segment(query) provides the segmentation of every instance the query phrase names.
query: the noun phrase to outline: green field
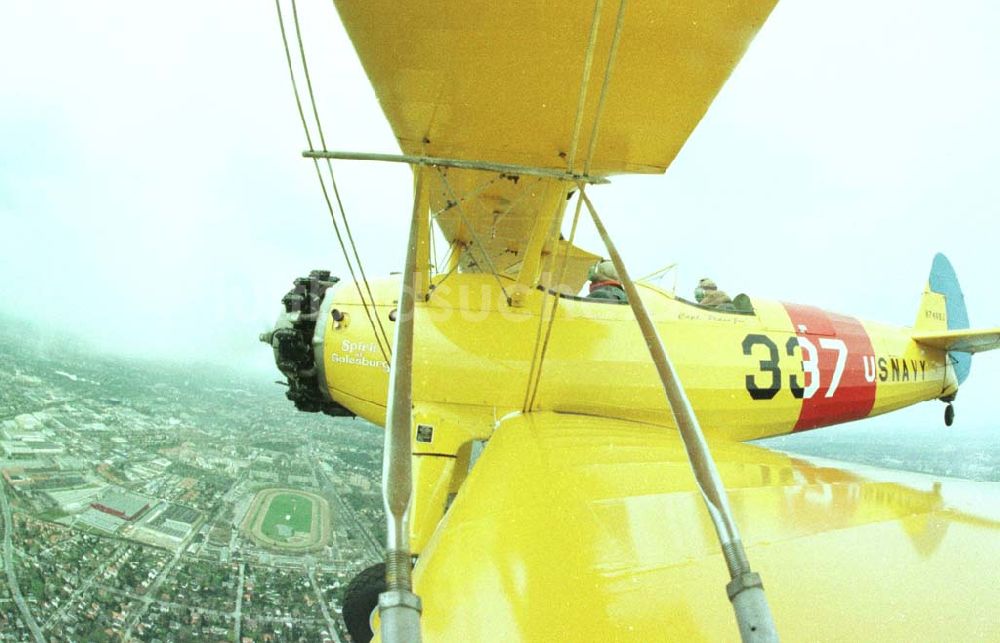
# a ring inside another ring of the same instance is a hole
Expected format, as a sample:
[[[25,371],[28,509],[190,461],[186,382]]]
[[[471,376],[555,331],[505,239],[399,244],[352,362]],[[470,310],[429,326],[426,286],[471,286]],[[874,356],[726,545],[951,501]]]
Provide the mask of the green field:
[[[312,519],[313,501],[307,497],[292,493],[279,493],[272,498],[261,526],[261,532],[269,538],[280,541],[286,539],[278,534],[277,525],[287,525],[295,532],[309,534],[311,527]]]

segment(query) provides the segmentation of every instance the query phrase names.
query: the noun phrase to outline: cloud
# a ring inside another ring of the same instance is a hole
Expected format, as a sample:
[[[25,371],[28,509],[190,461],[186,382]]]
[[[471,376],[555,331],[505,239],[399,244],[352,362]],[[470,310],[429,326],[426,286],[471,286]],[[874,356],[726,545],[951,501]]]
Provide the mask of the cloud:
[[[292,97],[273,6],[231,2],[151,4],[8,3],[0,29],[0,197],[0,307],[88,335],[119,350],[232,363],[265,364],[270,356],[255,340],[294,277],[323,266],[346,275],[311,164],[298,156],[306,145]],[[709,274],[729,290],[794,301],[900,324],[911,323],[933,252],[949,252],[964,283],[973,321],[983,326],[1000,322],[996,290],[995,211],[1000,89],[993,79],[1000,52],[994,37],[1000,20],[992,4],[968,2],[944,13],[929,5],[853,2],[833,4],[781,3],[666,177],[621,177],[591,192],[628,260],[640,274],[679,260],[682,290]],[[394,152],[393,138],[330,3],[300,3],[309,59],[330,148]],[[410,187],[406,169],[370,164],[336,164],[340,187],[369,274],[385,274],[401,264]],[[1000,372],[990,354],[978,359],[964,399],[1000,380]],[[590,248],[600,248],[592,229],[580,234]]]

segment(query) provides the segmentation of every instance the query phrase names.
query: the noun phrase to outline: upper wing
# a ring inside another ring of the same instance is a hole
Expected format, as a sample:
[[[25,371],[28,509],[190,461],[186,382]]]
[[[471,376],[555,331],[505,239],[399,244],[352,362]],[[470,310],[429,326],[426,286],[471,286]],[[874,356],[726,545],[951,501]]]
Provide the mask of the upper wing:
[[[932,332],[921,332],[913,334],[913,339],[920,344],[944,350],[971,353],[983,352],[1000,348],[1000,328],[974,330],[966,329]]]
[[[773,8],[776,0],[683,0],[645,3],[595,0],[594,4],[566,0],[519,2],[452,0],[421,2],[335,0],[336,7],[401,147],[406,154],[589,172],[592,177],[625,172],[662,173],[676,156]],[[459,265],[464,269],[516,276],[538,216],[564,206],[567,186],[556,180],[498,176],[472,170],[440,170],[428,188],[431,208],[446,239],[460,250]],[[565,269],[552,267],[538,282],[574,294],[586,279],[587,269],[598,257],[573,247]],[[548,257],[560,256],[551,242],[542,251]],[[612,63],[615,33],[620,35]]]
[[[590,147],[591,135],[617,22],[619,2],[596,2],[599,18],[582,118],[577,128],[577,109],[595,12],[593,4],[567,0],[512,2],[477,0],[446,0],[419,2],[335,0],[336,7],[404,153],[565,169],[575,131],[579,129],[579,161]],[[670,2],[629,2],[624,13],[619,47],[611,71],[590,173],[661,172],[670,164],[769,14],[776,0],[678,0]]]
[[[414,584],[423,601],[423,627],[427,640],[727,640],[737,638],[735,621],[723,587],[728,579],[714,531],[675,430],[602,418],[539,413],[509,419],[500,425],[417,565]],[[877,635],[884,640],[980,640],[995,636],[995,605],[1000,604],[1000,589],[985,561],[1000,560],[1000,511],[996,484],[959,481],[871,469],[858,473],[743,444],[711,444],[753,567],[761,574],[779,632],[788,640],[858,640]]]

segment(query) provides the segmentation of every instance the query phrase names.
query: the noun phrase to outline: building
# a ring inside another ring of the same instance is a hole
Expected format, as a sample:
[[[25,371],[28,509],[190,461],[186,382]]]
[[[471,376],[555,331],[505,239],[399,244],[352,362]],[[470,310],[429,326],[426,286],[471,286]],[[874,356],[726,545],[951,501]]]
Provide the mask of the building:
[[[47,491],[45,494],[58,506],[60,510],[66,513],[74,513],[85,508],[99,497],[106,488],[106,484],[97,486],[89,486],[77,489]]]
[[[0,447],[4,453],[4,457],[12,459],[31,458],[43,455],[60,455],[66,452],[63,445],[54,442],[38,441],[5,440],[0,442]]]
[[[132,521],[148,509],[150,505],[150,499],[143,496],[125,491],[116,491],[112,490],[102,495],[98,501],[91,503],[91,507],[97,510],[123,519],[127,521]]]

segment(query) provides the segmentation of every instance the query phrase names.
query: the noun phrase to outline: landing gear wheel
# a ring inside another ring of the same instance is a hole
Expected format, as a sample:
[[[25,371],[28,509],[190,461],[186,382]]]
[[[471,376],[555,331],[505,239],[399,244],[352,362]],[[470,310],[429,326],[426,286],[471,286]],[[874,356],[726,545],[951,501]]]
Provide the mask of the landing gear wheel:
[[[945,425],[949,427],[953,424],[954,420],[955,412],[953,405],[949,402],[946,406],[944,414],[944,419]]]
[[[355,642],[364,643],[371,641],[373,634],[371,626],[371,615],[378,604],[379,594],[386,592],[385,569],[385,563],[379,563],[364,570],[352,579],[344,593],[342,616],[348,631]]]

